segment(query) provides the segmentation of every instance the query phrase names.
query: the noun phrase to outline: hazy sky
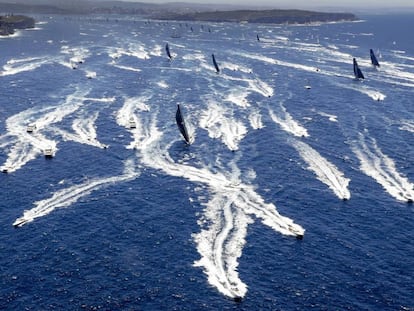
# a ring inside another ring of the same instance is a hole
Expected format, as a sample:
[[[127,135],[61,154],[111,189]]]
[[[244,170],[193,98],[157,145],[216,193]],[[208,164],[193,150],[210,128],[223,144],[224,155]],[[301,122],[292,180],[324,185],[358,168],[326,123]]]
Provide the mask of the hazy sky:
[[[277,7],[281,6],[286,7],[347,7],[351,8],[383,7],[395,8],[400,7],[414,7],[414,0],[253,0],[255,1],[249,0],[125,0],[123,1],[138,2],[160,3],[173,2],[181,2],[225,4],[240,4],[252,6],[259,5]]]

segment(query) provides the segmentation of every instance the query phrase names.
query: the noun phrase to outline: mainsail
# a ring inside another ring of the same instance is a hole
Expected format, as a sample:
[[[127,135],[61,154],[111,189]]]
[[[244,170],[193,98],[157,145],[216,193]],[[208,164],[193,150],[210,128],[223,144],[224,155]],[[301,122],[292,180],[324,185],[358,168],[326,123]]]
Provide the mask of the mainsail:
[[[353,58],[353,66],[354,74],[356,79],[364,79],[364,76],[358,65],[358,64],[355,58]]]
[[[213,63],[217,73],[221,72],[220,71],[220,70],[216,61],[214,54],[212,54],[212,57]]]
[[[370,56],[372,65],[376,67],[380,67],[380,65],[372,49],[370,49]]]
[[[172,58],[169,47],[168,42],[165,47],[166,52],[169,59],[171,60]]]
[[[187,143],[188,144],[190,144],[190,137],[187,130],[183,116],[179,104],[177,104],[176,118],[176,122],[179,129],[183,137]]]

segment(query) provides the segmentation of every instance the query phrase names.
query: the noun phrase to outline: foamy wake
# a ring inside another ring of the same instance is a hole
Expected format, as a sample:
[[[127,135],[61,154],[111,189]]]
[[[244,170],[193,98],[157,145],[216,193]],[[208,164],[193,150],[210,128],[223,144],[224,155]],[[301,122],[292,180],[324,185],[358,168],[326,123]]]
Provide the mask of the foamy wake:
[[[66,55],[70,58],[69,63],[74,64],[83,63],[88,56],[89,58],[90,52],[86,47],[72,47],[65,45],[61,47],[61,53]]]
[[[383,101],[386,97],[387,96],[379,91],[369,88],[368,86],[362,85],[362,81],[361,83],[351,83],[351,82],[348,84],[336,83],[337,86],[344,88],[353,90],[361,93],[368,96],[374,100],[377,101]]]
[[[287,111],[285,107],[281,104],[281,109],[277,115],[273,110],[272,111],[269,107],[269,112],[270,116],[275,123],[279,124],[280,127],[285,131],[298,137],[308,137],[309,135],[306,129],[300,124],[295,120],[293,118]]]
[[[40,217],[46,216],[58,208],[62,208],[67,207],[75,203],[80,199],[88,195],[94,191],[111,185],[116,183],[128,181],[135,178],[140,175],[135,169],[135,163],[131,160],[126,160],[125,165],[124,174],[119,176],[91,179],[81,184],[72,186],[68,188],[62,189],[54,193],[50,198],[35,202],[35,207],[29,210],[25,210],[22,216],[16,219],[12,226],[20,227]]]
[[[259,110],[257,109],[251,112],[249,116],[249,120],[252,128],[255,129],[260,129],[264,127],[262,120],[262,117]]]
[[[9,145],[12,145],[9,150],[7,159],[1,169],[10,173],[19,169],[28,162],[34,159],[46,149],[51,148],[54,154],[57,150],[57,143],[56,141],[46,137],[44,133],[55,129],[52,125],[61,121],[67,116],[79,109],[83,103],[83,98],[88,91],[77,90],[72,94],[68,95],[64,101],[59,105],[43,108],[31,108],[9,117],[6,121],[7,134],[5,136],[9,137]],[[28,123],[35,124],[36,127],[33,133],[26,133]]]
[[[247,99],[247,98],[249,94],[250,93],[243,88],[239,87],[234,87],[230,92],[225,99],[227,101],[229,101],[238,106],[245,108],[249,106],[249,103]]]
[[[138,97],[126,98],[124,104],[121,108],[117,113],[117,123],[121,126],[128,128],[132,134],[133,140],[127,148],[130,149],[139,149],[143,147],[142,144],[146,145],[145,142],[148,133],[145,132],[146,127],[141,124],[142,120],[138,116],[137,112],[148,111],[150,110],[149,106],[146,103],[150,97],[144,96],[140,96]]]
[[[232,298],[241,298],[247,293],[247,285],[240,280],[237,269],[238,263],[246,238],[248,225],[254,222],[254,216],[276,231],[286,235],[302,237],[305,230],[288,218],[282,216],[276,211],[276,207],[272,204],[265,203],[262,197],[256,193],[253,186],[241,183],[238,170],[235,163],[231,172],[225,170],[213,172],[207,167],[195,167],[181,163],[175,163],[168,153],[169,146],[161,146],[162,134],[155,125],[156,120],[154,119],[150,122],[140,122],[140,124],[147,124],[147,128],[140,131],[147,133],[145,147],[137,150],[143,164],[158,169],[171,176],[182,177],[194,183],[206,186],[212,197],[206,205],[199,223],[203,230],[193,236],[197,245],[197,249],[201,256],[200,260],[195,262],[195,266],[203,267],[210,284],[214,286],[223,294]]]
[[[324,117],[326,117],[330,120],[328,121],[334,122],[338,122],[337,117],[338,116],[322,112],[316,112],[320,115]]]
[[[412,202],[414,199],[414,184],[410,182],[407,178],[399,173],[396,168],[394,161],[382,152],[378,146],[375,139],[368,136],[366,132],[364,133],[359,133],[359,139],[352,147],[353,151],[360,161],[360,167],[363,172],[375,180],[392,196],[398,200],[407,202]]]
[[[399,127],[400,130],[408,131],[409,132],[414,133],[414,121],[410,120],[402,120],[400,121],[401,125]]]
[[[245,125],[241,122],[232,117],[232,113],[230,109],[218,104],[217,102],[209,101],[207,109],[201,112],[201,117],[199,123],[200,127],[205,129],[208,131],[209,137],[216,139],[220,139],[229,149],[233,151],[238,150],[240,141],[244,138],[247,133],[247,129]]]
[[[273,88],[263,81],[261,80],[253,74],[254,79],[249,79],[248,81],[250,89],[251,89],[256,92],[263,95],[265,97],[269,97],[273,96],[274,92]]]
[[[137,117],[135,116],[136,112],[141,111],[150,111],[149,106],[145,103],[151,98],[147,96],[139,96],[137,97],[125,98],[124,104],[118,112],[116,118],[119,125],[129,128],[131,119],[137,122]]]
[[[106,146],[98,141],[97,138],[96,128],[95,124],[97,119],[99,115],[99,111],[92,112],[84,111],[78,118],[74,120],[72,124],[72,128],[75,134],[74,135],[63,131],[60,132],[65,140],[71,140],[83,144],[85,144],[100,148],[105,148]]]
[[[305,162],[309,165],[308,169],[314,172],[319,180],[325,184],[341,199],[346,200],[350,199],[350,193],[348,189],[348,186],[350,179],[344,177],[344,174],[333,164],[323,157],[315,150],[305,143],[297,140],[291,140],[291,142]]]
[[[1,170],[11,173],[23,167],[25,164],[39,156],[45,149],[50,148],[56,153],[57,148],[57,144],[55,141],[47,139],[42,135],[38,134],[35,136],[30,137],[24,134],[19,140],[15,140],[7,155],[7,159],[3,165],[1,166]]]
[[[31,57],[33,58],[12,59],[7,62],[3,67],[3,71],[1,73],[3,76],[19,74],[19,73],[28,71],[32,71],[50,62],[48,58],[46,57]]]

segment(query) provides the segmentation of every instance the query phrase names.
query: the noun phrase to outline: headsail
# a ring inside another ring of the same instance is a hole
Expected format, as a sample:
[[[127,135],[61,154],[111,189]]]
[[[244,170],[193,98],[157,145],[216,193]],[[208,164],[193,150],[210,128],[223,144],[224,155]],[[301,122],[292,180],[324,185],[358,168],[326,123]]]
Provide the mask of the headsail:
[[[212,57],[213,63],[217,73],[221,72],[220,71],[220,70],[216,61],[214,54],[212,54]]]
[[[180,106],[181,105],[177,104],[176,118],[176,122],[179,129],[183,137],[187,143],[188,144],[192,143],[191,142],[190,137],[187,130],[183,116],[181,112]]]
[[[372,49],[370,49],[370,56],[372,65],[376,67],[380,67],[380,65]]]
[[[364,76],[358,65],[358,64],[355,58],[353,58],[353,66],[354,74],[356,79],[364,79]]]
[[[170,52],[169,45],[167,42],[165,48],[168,58],[171,60],[172,58],[172,56]]]

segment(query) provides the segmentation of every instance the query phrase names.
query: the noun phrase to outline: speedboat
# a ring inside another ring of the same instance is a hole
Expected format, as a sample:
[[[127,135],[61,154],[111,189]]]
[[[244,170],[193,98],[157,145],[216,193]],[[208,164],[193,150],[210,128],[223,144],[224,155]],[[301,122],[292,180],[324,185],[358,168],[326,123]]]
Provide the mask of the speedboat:
[[[290,232],[291,231],[294,235],[295,234],[296,239],[301,240],[303,239],[304,235],[304,230],[302,229],[300,229],[296,227],[291,224],[288,224],[288,228]]]
[[[136,128],[136,123],[134,119],[132,118],[130,118],[129,122],[129,126],[131,129]]]
[[[27,223],[29,221],[23,217],[21,217],[17,219],[16,220],[13,224],[13,225],[15,228],[20,227]]]
[[[86,76],[89,80],[90,79],[96,78],[96,72],[87,72]]]
[[[26,132],[31,133],[36,129],[36,125],[34,124],[28,124],[27,129],[26,127]]]
[[[54,156],[53,151],[53,149],[51,148],[47,148],[45,149],[44,150],[44,156],[47,158],[52,158]]]

